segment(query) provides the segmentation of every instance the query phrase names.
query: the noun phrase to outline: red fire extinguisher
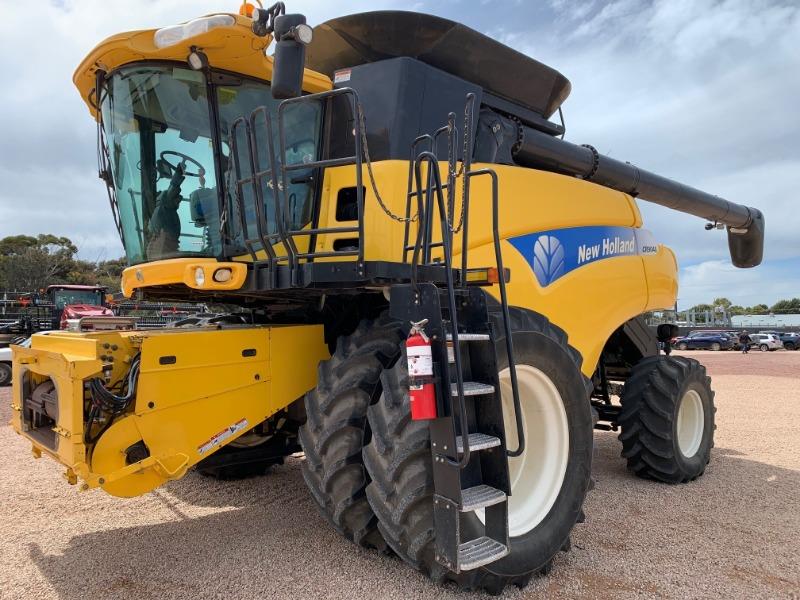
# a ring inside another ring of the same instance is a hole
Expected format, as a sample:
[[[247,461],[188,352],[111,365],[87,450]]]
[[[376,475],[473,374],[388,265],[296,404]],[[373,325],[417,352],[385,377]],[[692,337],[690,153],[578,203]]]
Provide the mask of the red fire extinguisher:
[[[409,377],[409,390],[411,413],[412,420],[425,420],[437,418],[436,401],[433,372],[433,365],[431,343],[423,328],[427,321],[427,319],[413,324],[406,342],[406,347]]]

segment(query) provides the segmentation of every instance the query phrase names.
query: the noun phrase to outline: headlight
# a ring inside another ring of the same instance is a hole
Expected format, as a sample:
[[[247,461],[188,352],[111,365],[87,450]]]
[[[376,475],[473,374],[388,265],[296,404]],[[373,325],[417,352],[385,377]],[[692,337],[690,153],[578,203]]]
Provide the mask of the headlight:
[[[310,44],[312,40],[313,36],[313,28],[306,24],[299,24],[294,29],[294,36],[296,40],[306,45]]]
[[[235,24],[235,18],[229,15],[213,15],[196,19],[183,24],[165,27],[156,31],[154,35],[154,43],[157,48],[164,48],[177,44],[182,41],[201,34],[205,33],[214,28],[231,26]]]
[[[201,267],[197,267],[195,270],[195,282],[198,287],[202,287],[205,282],[205,278],[204,269]]]
[[[231,269],[227,268],[220,268],[222,269],[217,269],[214,273],[213,277],[214,281],[220,283],[224,283],[230,281],[232,277],[232,273]]]

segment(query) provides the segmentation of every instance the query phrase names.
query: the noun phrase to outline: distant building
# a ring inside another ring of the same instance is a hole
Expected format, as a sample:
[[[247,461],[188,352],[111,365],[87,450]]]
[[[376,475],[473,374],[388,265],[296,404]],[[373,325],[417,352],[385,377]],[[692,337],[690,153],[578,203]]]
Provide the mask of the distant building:
[[[731,317],[732,326],[738,328],[747,327],[770,328],[796,327],[800,327],[800,314],[767,314],[763,315],[739,315]]]

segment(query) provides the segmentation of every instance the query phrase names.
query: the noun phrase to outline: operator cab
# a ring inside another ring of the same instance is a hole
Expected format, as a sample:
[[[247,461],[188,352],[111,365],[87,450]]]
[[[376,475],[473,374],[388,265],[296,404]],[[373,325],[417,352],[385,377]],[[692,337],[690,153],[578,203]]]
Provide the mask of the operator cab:
[[[242,190],[245,228],[254,230],[243,232],[241,215],[234,200],[236,180],[267,167],[269,157],[261,156],[255,166],[240,156],[238,174],[234,174],[230,137],[232,125],[238,118],[263,105],[273,114],[280,102],[272,98],[269,83],[216,71],[195,71],[182,64],[140,62],[124,66],[108,75],[101,97],[102,128],[113,182],[111,189],[117,209],[125,251],[130,264],[185,257],[229,257],[246,253],[244,239],[257,237],[254,196],[248,185]],[[317,159],[323,111],[318,103],[301,103],[286,115],[287,163],[308,163]],[[300,229],[312,219],[316,182],[312,172],[299,169],[289,181],[289,223]],[[270,185],[263,181],[264,214],[273,215],[276,207]],[[261,148],[267,148],[265,118],[261,120],[253,134]],[[236,130],[238,148],[247,149],[247,132],[242,128]],[[273,143],[277,143],[277,131],[273,131]],[[267,219],[274,228],[275,218]]]

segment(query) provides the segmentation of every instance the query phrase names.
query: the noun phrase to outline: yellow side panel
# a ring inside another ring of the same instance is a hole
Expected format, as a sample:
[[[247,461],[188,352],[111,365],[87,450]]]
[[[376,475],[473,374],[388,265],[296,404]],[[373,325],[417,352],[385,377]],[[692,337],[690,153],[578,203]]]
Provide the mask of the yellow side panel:
[[[662,244],[657,255],[650,255],[642,257],[647,279],[648,289],[648,302],[646,311],[673,308],[677,300],[678,284],[677,269],[678,269],[676,257],[672,250]]]
[[[518,306],[541,313],[567,333],[570,342],[583,356],[583,372],[588,376],[592,375],[605,342],[617,327],[627,320],[645,311],[648,295],[642,258],[638,256],[626,256],[597,261],[575,270],[545,287],[540,286],[528,262],[509,242],[502,241],[504,266],[511,269],[511,280],[507,287],[510,305]],[[470,251],[469,260],[472,265],[495,265],[492,246],[485,246]],[[486,290],[499,299],[499,289],[494,286]]]
[[[18,434],[27,431],[22,421],[23,382],[27,377],[38,383],[50,377],[55,384],[60,401],[56,427],[55,446],[51,449],[45,444],[34,443],[34,450],[37,455],[44,452],[75,471],[88,474],[83,436],[83,378],[100,371],[101,365],[94,351],[96,345],[95,340],[86,340],[84,348],[92,347],[92,353],[81,354],[81,347],[73,348],[71,354],[65,355],[56,350],[14,347],[13,352],[12,426]]]
[[[474,169],[489,167],[497,172],[499,179],[499,221],[501,238],[507,238],[543,230],[591,225],[641,226],[641,217],[634,200],[625,194],[575,178],[547,172],[512,166],[475,164]],[[403,242],[404,224],[391,218],[381,209],[370,184],[367,169],[363,167],[363,183],[365,190],[365,259],[400,261]],[[405,161],[381,161],[372,165],[380,198],[394,215],[405,216],[409,163]],[[470,194],[469,221],[469,248],[476,248],[492,242],[491,181],[486,176],[472,179]],[[326,170],[321,198],[320,227],[329,227],[356,225],[355,221],[337,221],[335,215],[338,192],[342,189],[355,186],[355,173],[353,167],[338,167]],[[353,238],[355,234],[333,234],[318,237],[317,250],[331,251],[336,239]],[[456,215],[461,213],[461,180],[457,181],[455,197]],[[454,253],[460,253],[461,235],[456,235],[454,242]],[[411,227],[411,239],[416,235],[416,222]],[[415,207],[410,214],[417,214]]]
[[[271,381],[270,414],[278,411],[314,387],[317,381],[317,369],[319,362],[329,358],[328,346],[324,343],[323,326],[272,326],[270,330],[271,363],[272,377]]]

